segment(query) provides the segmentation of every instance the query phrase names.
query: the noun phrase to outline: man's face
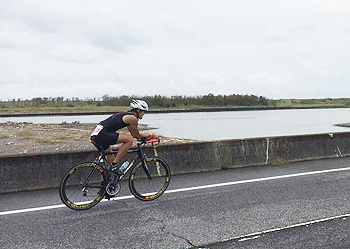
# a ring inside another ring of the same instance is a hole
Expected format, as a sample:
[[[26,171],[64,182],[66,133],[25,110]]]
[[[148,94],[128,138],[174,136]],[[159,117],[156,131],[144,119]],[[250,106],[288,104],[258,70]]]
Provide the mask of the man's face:
[[[140,111],[139,114],[139,119],[142,119],[145,113],[145,111]]]

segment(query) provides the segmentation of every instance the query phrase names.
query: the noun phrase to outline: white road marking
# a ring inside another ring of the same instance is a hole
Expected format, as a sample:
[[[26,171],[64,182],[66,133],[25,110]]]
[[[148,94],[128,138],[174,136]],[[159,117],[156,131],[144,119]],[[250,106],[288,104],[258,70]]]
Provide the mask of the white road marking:
[[[324,170],[308,172],[298,173],[294,174],[277,176],[245,180],[215,184],[200,186],[185,188],[171,190],[167,190],[164,194],[183,192],[196,190],[212,188],[233,185],[249,183],[281,179],[311,175],[322,174],[336,172],[345,171],[350,170],[350,166],[345,168],[341,168]],[[0,212],[0,216],[14,214],[30,212],[45,210],[61,208],[66,207],[63,203],[59,205],[54,205],[41,207],[22,209],[18,210],[6,211]],[[111,198],[110,200],[120,200],[134,198],[133,194],[128,196],[124,196]],[[107,201],[105,198],[101,202]],[[348,215],[344,216],[345,217]]]
[[[243,236],[245,237],[238,240],[239,242],[243,242],[249,240],[260,238],[261,235],[258,235],[254,236]]]
[[[5,215],[15,214],[22,213],[38,211],[44,210],[55,209],[59,208],[66,207],[64,204],[61,204],[57,205],[45,206],[43,207],[31,208],[16,210],[0,212],[0,216]],[[136,198],[132,195],[128,196],[124,196],[111,198],[110,200],[121,200],[125,199]],[[109,201],[107,199],[103,199],[101,202]]]
[[[188,191],[203,189],[218,187],[233,185],[248,183],[256,182],[273,180],[278,179],[290,178],[294,177],[312,175],[328,173],[334,172],[345,171],[350,170],[350,166],[346,168],[341,168],[325,170],[309,172],[298,173],[294,174],[277,176],[261,178],[246,180],[245,180],[230,182],[215,184],[200,186],[185,188],[172,190],[168,190],[164,193],[172,193]]]
[[[345,214],[343,215],[342,215],[331,217],[315,220],[302,223],[295,224],[288,226],[277,228],[272,229],[264,231],[253,233],[246,235],[237,237],[233,239],[228,240],[230,241],[233,240],[237,240],[240,242],[247,241],[247,240],[259,238],[261,236],[269,233],[298,227],[307,226],[318,223],[328,221],[342,218],[345,219],[348,217],[350,217],[350,214]]]

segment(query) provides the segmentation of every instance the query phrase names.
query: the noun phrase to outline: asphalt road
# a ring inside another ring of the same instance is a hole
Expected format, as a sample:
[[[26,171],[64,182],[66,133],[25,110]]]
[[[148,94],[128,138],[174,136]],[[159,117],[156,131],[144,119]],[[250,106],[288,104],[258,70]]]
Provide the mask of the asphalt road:
[[[103,202],[88,211],[74,211],[62,206],[56,190],[50,190],[0,195],[0,248],[156,248],[350,248],[349,230],[350,226],[349,208],[350,190],[350,158],[340,158],[296,163],[279,166],[261,166],[214,172],[174,176],[169,191],[157,200],[150,202],[142,202],[130,197],[130,193],[126,185],[122,187],[122,191],[116,200]]]

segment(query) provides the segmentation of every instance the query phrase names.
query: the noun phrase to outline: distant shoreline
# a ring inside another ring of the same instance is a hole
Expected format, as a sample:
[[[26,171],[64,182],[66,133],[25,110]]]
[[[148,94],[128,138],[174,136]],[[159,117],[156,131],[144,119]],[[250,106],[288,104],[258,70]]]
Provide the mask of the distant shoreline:
[[[335,126],[342,127],[349,127],[350,129],[350,123],[343,123],[341,124],[335,124]]]
[[[338,106],[317,106],[311,107],[313,106],[301,107],[284,107],[262,106],[257,106],[253,107],[248,106],[244,107],[219,107],[203,108],[181,109],[156,109],[148,111],[148,113],[179,113],[202,112],[214,112],[237,111],[248,111],[271,110],[280,110],[301,109],[323,109],[346,108],[350,108],[350,107]],[[120,111],[117,106],[115,111],[94,111],[88,112],[90,111],[72,112],[54,112],[32,113],[0,113],[0,117],[19,117],[42,116],[77,116],[100,115],[107,115],[112,114]]]

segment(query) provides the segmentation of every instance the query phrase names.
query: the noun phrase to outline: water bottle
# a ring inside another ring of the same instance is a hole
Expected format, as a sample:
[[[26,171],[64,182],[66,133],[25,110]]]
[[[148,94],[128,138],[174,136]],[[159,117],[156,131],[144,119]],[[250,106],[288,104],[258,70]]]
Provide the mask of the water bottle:
[[[122,171],[124,173],[127,168],[128,168],[129,164],[128,160],[127,162],[126,160],[121,166],[119,169],[121,173]]]

